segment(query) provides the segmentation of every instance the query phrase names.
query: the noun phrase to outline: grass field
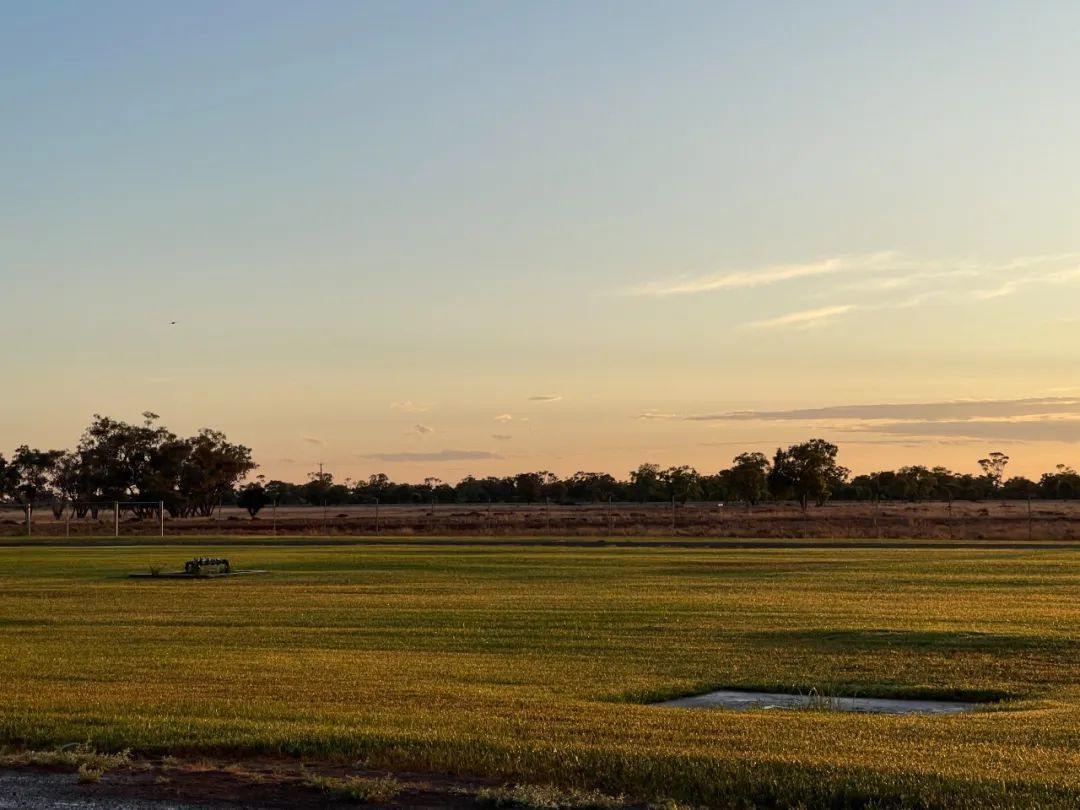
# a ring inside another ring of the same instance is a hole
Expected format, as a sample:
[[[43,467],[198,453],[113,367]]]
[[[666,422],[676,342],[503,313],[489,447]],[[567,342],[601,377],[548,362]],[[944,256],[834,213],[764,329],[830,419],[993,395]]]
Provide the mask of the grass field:
[[[102,750],[347,757],[393,768],[420,768],[517,781],[591,787],[612,793],[717,806],[898,807],[1075,807],[1080,805],[1080,550],[515,548],[484,545],[454,547],[239,546],[209,539],[199,551],[231,557],[236,566],[271,569],[269,576],[193,582],[125,579],[125,573],[184,561],[191,547],[0,548],[0,740],[33,748],[86,740]],[[733,712],[656,708],[644,701],[725,686],[832,694],[1009,697],[976,713],[949,717],[884,717],[815,710]]]

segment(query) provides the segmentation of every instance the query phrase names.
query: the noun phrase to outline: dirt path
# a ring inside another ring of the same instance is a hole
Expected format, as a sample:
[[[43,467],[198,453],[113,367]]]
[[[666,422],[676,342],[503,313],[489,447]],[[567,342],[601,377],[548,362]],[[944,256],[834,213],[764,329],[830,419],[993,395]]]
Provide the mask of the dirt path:
[[[255,759],[238,762],[200,761],[135,761],[129,766],[106,772],[95,782],[81,782],[71,768],[25,766],[0,768],[0,810],[25,810],[47,808],[82,810],[114,809],[123,810],[241,810],[252,808],[313,810],[337,803],[342,797],[310,784],[312,777],[326,778],[332,781],[356,777],[372,779],[388,776],[385,771],[372,771],[345,765],[315,764],[303,765],[293,760]],[[431,774],[403,772],[392,775],[398,791],[391,797],[363,802],[366,808],[476,808],[476,792],[492,783]]]
[[[74,774],[46,772],[35,770],[0,770],[0,810],[97,810],[107,808],[111,810],[217,810],[224,807],[237,808],[237,804],[224,805],[161,799],[126,797],[112,793],[103,785],[79,785]]]

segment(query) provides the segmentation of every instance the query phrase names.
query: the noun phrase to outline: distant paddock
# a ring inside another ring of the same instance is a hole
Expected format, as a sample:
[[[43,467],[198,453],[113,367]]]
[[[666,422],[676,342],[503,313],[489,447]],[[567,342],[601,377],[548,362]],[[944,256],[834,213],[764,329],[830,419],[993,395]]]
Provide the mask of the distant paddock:
[[[672,508],[671,503],[626,503],[573,505],[515,504],[360,505],[317,507],[304,506],[266,507],[253,520],[242,508],[223,507],[210,518],[164,518],[165,534],[333,536],[456,536],[664,537],[789,538],[976,540],[1072,540],[1080,538],[1080,501],[1015,501],[888,503],[882,504],[838,502],[802,510],[796,503],[770,503],[749,507],[743,503],[694,502]],[[35,510],[29,530],[36,536],[112,536],[118,530],[112,509],[101,510],[96,517],[56,519],[48,509]],[[163,531],[158,516],[139,518],[121,508],[118,532],[121,536],[155,536]],[[28,532],[24,513],[10,508],[0,511],[0,536],[20,536]]]

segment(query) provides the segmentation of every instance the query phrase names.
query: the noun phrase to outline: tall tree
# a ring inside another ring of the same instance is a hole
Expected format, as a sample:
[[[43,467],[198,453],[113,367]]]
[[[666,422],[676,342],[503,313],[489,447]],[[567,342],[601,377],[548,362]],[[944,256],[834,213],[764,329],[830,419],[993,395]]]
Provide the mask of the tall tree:
[[[261,510],[272,501],[266,490],[263,481],[263,476],[258,476],[258,480],[249,483],[239,489],[236,500],[238,506],[248,511],[250,517],[254,519]]]
[[[223,433],[208,429],[201,429],[198,434],[187,441],[189,451],[181,467],[179,478],[179,491],[181,496],[198,515],[209,516],[215,507],[231,496],[237,483],[256,467],[251,458],[251,450],[245,446],[228,442]]]
[[[536,502],[542,496],[542,492],[544,481],[540,473],[519,473],[515,478],[515,487],[519,498],[530,504]]]
[[[992,490],[998,491],[1001,487],[1005,469],[1011,458],[1004,453],[995,451],[990,453],[987,457],[979,460],[978,463]]]
[[[738,454],[733,460],[733,465],[727,472],[726,478],[731,494],[735,497],[755,506],[766,494],[768,490],[768,475],[770,468],[770,464],[766,456],[759,452],[752,452]]]
[[[645,463],[629,473],[630,490],[635,500],[645,503],[655,497],[659,497],[662,493],[662,485],[660,479],[660,466],[653,463]]]
[[[53,497],[58,494],[54,486],[55,476],[60,459],[64,456],[64,452],[60,450],[43,451],[22,445],[15,452],[5,471],[9,493],[17,500],[23,503],[34,504]]]
[[[846,480],[850,472],[836,463],[838,447],[822,439],[812,439],[806,442],[790,446],[786,451],[778,451],[773,468],[774,476],[783,483],[799,502],[804,510],[812,497],[818,505],[823,505],[835,487]]]
[[[659,473],[659,480],[663,486],[669,499],[673,499],[684,505],[688,501],[700,497],[699,475],[695,468],[686,465],[669,467]]]

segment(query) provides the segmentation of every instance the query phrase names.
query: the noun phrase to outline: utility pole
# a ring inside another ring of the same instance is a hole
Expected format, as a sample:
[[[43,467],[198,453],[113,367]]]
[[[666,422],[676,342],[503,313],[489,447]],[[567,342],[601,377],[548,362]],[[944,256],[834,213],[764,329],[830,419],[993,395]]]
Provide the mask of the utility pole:
[[[322,532],[324,536],[327,534],[327,507],[325,493],[325,489],[323,489],[323,509]],[[319,461],[319,472],[318,477],[320,488],[324,487],[325,483],[323,462]]]

